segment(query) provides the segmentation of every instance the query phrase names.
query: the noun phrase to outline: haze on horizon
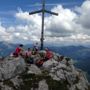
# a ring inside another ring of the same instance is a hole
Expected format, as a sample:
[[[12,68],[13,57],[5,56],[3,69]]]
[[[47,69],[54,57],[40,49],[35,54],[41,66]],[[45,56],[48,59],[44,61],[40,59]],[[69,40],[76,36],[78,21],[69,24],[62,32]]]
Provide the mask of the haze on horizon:
[[[56,12],[60,15],[56,16],[46,14],[45,19],[45,43],[68,45],[90,45],[90,0],[54,0],[56,1],[50,0],[46,0],[46,8],[52,11]],[[41,33],[41,14],[31,15],[28,13],[34,10],[38,10],[41,9],[41,0],[20,0],[14,0],[12,3],[12,0],[1,0],[0,5],[0,41],[4,41],[12,43],[27,43],[38,42],[40,41]]]

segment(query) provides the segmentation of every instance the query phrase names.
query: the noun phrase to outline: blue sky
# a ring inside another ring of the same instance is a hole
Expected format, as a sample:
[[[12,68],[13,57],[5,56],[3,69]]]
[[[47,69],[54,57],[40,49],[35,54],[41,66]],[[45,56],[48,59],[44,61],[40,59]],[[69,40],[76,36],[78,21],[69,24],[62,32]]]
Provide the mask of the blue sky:
[[[36,8],[34,6],[32,7],[33,6],[30,7],[29,5],[34,5],[36,3],[41,3],[42,0],[0,0],[0,11],[4,11],[2,12],[7,11],[16,11],[18,7],[22,8],[24,10],[30,10]],[[72,6],[70,7],[77,5],[81,5],[84,0],[46,0],[46,3],[53,4],[64,4],[64,5],[69,7]],[[49,5],[49,7],[50,7],[50,6]]]

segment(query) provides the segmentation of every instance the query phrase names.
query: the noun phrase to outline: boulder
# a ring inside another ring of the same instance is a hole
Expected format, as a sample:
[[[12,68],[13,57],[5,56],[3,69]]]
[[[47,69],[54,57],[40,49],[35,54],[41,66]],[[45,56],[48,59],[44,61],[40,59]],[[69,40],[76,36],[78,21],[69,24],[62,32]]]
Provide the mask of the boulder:
[[[38,90],[49,90],[48,86],[45,80],[43,80],[39,82],[39,86]]]
[[[23,58],[19,57],[17,58],[6,58],[4,61],[0,62],[0,80],[6,80],[14,77],[19,74],[21,74],[24,70],[25,72],[25,67],[26,65]]]
[[[29,74],[33,74],[40,75],[41,73],[40,67],[39,69],[36,65],[30,65],[28,68],[28,72],[27,73]]]
[[[57,66],[58,62],[53,59],[51,59],[49,60],[45,62],[44,61],[43,68],[49,70],[54,67]]]

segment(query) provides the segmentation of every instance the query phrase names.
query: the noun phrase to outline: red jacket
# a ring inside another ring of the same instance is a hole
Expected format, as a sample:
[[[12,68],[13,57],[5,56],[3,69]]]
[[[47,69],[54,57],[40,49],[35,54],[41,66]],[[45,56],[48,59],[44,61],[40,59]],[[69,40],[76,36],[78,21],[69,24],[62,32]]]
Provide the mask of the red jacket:
[[[15,53],[19,54],[21,50],[21,48],[17,47],[15,51]]]
[[[46,58],[50,59],[51,58],[53,57],[53,53],[50,51],[46,51]]]

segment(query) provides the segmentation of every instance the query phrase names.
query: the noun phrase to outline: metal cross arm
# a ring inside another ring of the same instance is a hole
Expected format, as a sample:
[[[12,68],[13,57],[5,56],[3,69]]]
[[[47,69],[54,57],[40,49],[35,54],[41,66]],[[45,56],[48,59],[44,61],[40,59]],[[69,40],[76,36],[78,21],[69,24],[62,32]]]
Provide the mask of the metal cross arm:
[[[42,12],[42,10],[38,10],[38,11],[29,12],[29,15],[36,14]]]
[[[58,13],[53,12],[46,10],[43,11],[45,12],[50,14],[57,15],[58,17]],[[39,11],[30,12],[29,15],[40,13],[42,12],[42,10],[37,10]]]
[[[45,11],[45,12],[50,14],[57,15],[58,17],[58,13],[53,12],[46,10]]]

